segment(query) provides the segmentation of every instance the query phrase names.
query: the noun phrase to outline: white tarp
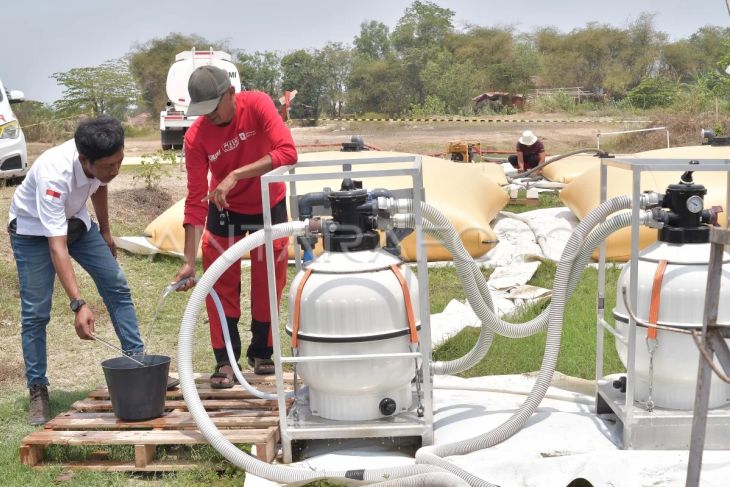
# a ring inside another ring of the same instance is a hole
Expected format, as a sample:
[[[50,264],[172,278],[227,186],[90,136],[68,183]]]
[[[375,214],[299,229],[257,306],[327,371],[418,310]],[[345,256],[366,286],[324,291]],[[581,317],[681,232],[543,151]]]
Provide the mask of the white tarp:
[[[478,260],[479,264],[494,268],[488,283],[497,312],[501,316],[508,315],[521,306],[539,299],[550,298],[550,290],[525,286],[537,270],[541,261],[546,259],[555,261],[559,260],[566,243],[578,221],[567,208],[546,208],[510,216],[501,213],[493,222],[493,228],[500,242],[490,251]]]
[[[493,302],[499,316],[505,316],[522,306],[539,300],[551,298],[551,290],[526,284],[535,273],[542,259],[559,260],[565,245],[578,221],[567,208],[546,208],[518,214],[519,219],[500,215],[495,221],[494,229],[500,239],[498,245],[477,261],[482,265],[494,268],[487,283],[491,293]],[[431,316],[432,341],[434,346],[438,346],[467,326],[480,327],[481,323],[469,306],[453,299],[442,312]],[[453,265],[451,262],[442,265]]]
[[[472,309],[468,305],[456,300],[451,300],[441,313],[431,315],[430,319],[432,347],[437,347],[460,332],[464,328],[468,326],[475,327],[481,327],[481,322]]]
[[[570,210],[564,207],[538,209],[518,214],[511,218],[500,213],[493,223],[493,228],[500,242],[489,252],[478,261],[484,264],[493,267],[509,265],[516,261],[529,261],[531,256],[541,256],[550,260],[559,261],[562,252],[575,227],[579,221]]]
[[[614,426],[598,418],[594,412],[592,382],[558,375],[544,400],[522,430],[501,444],[466,455],[449,457],[449,460],[479,477],[501,486],[564,487],[577,478],[585,478],[595,487],[672,487],[685,485],[688,451],[650,451],[622,450],[617,447],[617,432]],[[445,444],[470,438],[488,432],[503,423],[522,405],[534,382],[534,377],[527,375],[510,375],[466,379],[450,376],[436,376],[434,387],[434,435],[436,444]],[[389,452],[378,446],[362,440],[348,443],[337,451],[312,457],[298,466],[314,469],[341,470],[412,464],[413,460],[397,452]],[[730,476],[730,452],[704,451],[701,487],[727,487]],[[269,487],[277,484],[247,475],[245,487]]]

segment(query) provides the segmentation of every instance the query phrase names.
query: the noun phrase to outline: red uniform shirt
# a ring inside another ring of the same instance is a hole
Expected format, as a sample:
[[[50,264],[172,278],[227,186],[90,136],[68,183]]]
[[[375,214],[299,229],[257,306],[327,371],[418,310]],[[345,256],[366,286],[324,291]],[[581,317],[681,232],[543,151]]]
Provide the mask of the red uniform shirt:
[[[294,143],[289,130],[282,120],[271,99],[266,93],[255,91],[245,91],[235,95],[236,110],[233,119],[225,126],[216,126],[201,115],[185,133],[185,153],[188,191],[184,211],[184,224],[204,225],[208,210],[208,203],[201,200],[231,172],[236,169],[254,162],[267,154],[271,156],[273,168],[296,163],[297,155]],[[230,211],[242,214],[259,214],[263,213],[260,176],[239,181],[226,197]],[[270,185],[270,206],[277,204],[285,197],[286,189],[284,182]],[[208,171],[212,176],[208,185]]]

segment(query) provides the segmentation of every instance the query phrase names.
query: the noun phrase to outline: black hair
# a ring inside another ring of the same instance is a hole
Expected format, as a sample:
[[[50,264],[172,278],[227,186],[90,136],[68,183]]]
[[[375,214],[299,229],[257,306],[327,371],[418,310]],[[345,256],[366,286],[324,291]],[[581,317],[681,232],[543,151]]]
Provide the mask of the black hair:
[[[102,117],[88,119],[80,122],[75,132],[74,137],[77,150],[80,155],[83,155],[92,163],[101,158],[110,156],[118,151],[124,146],[124,130],[119,120],[108,116],[100,116]]]

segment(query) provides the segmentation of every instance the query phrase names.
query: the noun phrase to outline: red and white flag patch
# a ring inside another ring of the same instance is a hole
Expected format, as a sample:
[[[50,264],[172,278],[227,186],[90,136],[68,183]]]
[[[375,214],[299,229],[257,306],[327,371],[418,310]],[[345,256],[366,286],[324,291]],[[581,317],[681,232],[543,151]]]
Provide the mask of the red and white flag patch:
[[[61,196],[61,193],[52,189],[48,188],[45,193],[45,199],[51,201],[55,199],[56,199],[60,200]]]

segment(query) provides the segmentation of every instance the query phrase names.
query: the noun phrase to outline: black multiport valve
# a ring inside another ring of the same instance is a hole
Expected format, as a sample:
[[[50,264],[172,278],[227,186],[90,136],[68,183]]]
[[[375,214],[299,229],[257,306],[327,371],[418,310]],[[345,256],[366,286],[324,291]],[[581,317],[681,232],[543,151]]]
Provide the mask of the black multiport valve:
[[[342,183],[340,190],[331,192],[328,197],[331,205],[332,219],[323,225],[323,241],[325,250],[336,252],[372,250],[379,246],[380,235],[375,231],[377,227],[377,201],[368,201],[367,190],[362,188],[362,182],[346,178]]]
[[[693,182],[692,171],[687,171],[682,175],[679,183],[669,185],[662,200],[661,207],[667,210],[655,209],[653,213],[656,219],[664,223],[663,227],[658,230],[658,239],[665,242],[678,244],[687,243],[707,243],[709,239],[709,224],[716,224],[718,209],[704,210],[704,198],[707,193],[705,186]]]

